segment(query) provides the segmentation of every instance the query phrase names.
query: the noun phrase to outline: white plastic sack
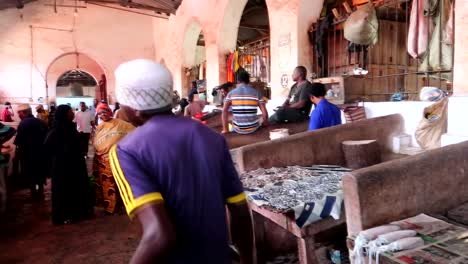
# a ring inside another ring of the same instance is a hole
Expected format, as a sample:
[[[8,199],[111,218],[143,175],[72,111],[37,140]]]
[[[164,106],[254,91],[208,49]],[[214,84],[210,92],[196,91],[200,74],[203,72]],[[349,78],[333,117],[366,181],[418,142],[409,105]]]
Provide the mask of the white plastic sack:
[[[444,99],[424,109],[424,113],[423,118],[420,123],[415,133],[415,137],[419,145],[424,149],[432,149],[441,147],[441,139],[442,135],[446,133],[447,129],[448,121],[448,98],[444,98]]]
[[[369,4],[368,4],[354,12],[348,17],[344,24],[344,37],[349,41],[356,44],[365,45],[375,45],[378,40],[378,21],[375,9],[370,0]]]

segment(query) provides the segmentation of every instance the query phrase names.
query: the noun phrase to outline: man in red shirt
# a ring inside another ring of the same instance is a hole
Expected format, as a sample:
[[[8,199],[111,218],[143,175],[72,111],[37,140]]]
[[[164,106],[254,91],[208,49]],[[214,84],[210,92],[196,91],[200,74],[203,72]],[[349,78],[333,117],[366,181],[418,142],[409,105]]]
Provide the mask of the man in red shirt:
[[[11,104],[10,102],[6,102],[5,104],[5,108],[3,110],[1,114],[2,121],[5,122],[14,122],[13,119],[14,114],[12,110]]]

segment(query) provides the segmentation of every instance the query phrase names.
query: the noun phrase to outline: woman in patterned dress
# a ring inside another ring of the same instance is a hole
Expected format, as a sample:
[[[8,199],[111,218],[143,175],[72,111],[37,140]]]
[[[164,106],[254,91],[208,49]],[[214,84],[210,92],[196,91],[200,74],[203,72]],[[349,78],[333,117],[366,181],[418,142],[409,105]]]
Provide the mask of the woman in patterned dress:
[[[113,113],[109,106],[104,103],[102,103],[97,106],[96,110],[97,116],[103,121],[96,129],[94,140],[95,155],[94,159],[93,174],[95,179],[96,201],[98,206],[102,206],[107,214],[123,213],[123,204],[114,178],[112,172],[109,161],[109,152],[112,146],[114,145],[134,129],[135,127],[129,123],[119,119],[113,118]]]

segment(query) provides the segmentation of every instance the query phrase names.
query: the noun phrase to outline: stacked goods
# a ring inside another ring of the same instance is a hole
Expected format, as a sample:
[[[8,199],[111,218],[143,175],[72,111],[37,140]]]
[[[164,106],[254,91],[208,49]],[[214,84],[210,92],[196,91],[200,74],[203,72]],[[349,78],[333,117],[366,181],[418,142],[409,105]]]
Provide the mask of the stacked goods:
[[[283,213],[294,212],[297,223],[299,227],[303,227],[321,219],[331,216],[336,219],[340,219],[343,196],[341,184],[341,179],[344,174],[350,170],[337,166],[321,165],[323,166],[303,167],[296,166],[283,168],[260,169],[242,174],[241,178],[249,198],[256,205],[278,213]]]
[[[376,259],[377,264],[381,261],[385,263],[446,263],[468,263],[468,230],[422,214],[418,216],[393,223],[389,225],[374,228],[360,232],[354,239],[353,257],[356,263],[363,263],[365,254],[369,257],[369,263]]]

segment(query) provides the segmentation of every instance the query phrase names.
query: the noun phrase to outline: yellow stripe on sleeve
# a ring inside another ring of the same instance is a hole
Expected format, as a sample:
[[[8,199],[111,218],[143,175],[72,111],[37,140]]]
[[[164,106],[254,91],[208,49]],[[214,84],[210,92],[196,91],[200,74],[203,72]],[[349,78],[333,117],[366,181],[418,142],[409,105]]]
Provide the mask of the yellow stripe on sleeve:
[[[232,204],[238,203],[246,200],[246,196],[247,197],[245,193],[243,192],[235,196],[230,197],[227,199],[227,203]]]
[[[159,201],[163,201],[162,193],[157,192],[149,193],[139,197],[135,199],[132,191],[130,185],[126,179],[120,165],[120,163],[117,157],[116,146],[113,146],[110,152],[110,162],[112,171],[117,184],[128,215],[132,218],[135,210],[144,205],[150,203]]]
[[[133,208],[128,212],[130,216],[131,215],[132,215],[136,209],[146,204],[160,201],[164,201],[163,197],[162,197],[161,193],[157,192],[153,193],[149,193],[135,199],[134,201]]]
[[[111,167],[114,177],[119,188],[119,191],[122,197],[122,199],[126,208],[130,207],[131,201],[131,197],[132,197],[131,193],[129,194],[122,180],[123,175],[119,173],[119,169],[121,172],[120,164],[117,158],[116,149],[116,145],[112,147],[109,155]]]

